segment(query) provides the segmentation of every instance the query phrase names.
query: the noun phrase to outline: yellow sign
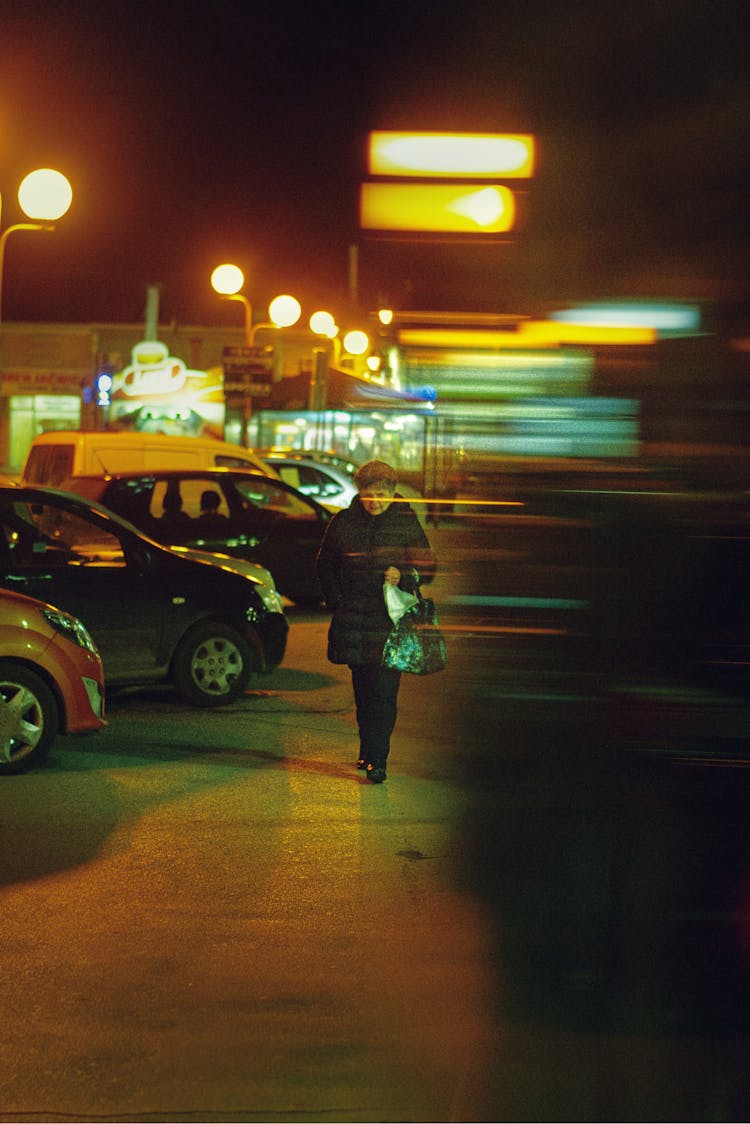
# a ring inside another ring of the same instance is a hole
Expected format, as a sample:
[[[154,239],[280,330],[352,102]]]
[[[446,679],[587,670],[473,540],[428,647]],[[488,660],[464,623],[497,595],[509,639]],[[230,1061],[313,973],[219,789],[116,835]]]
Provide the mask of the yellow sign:
[[[431,328],[403,328],[398,331],[399,345],[407,347],[461,348],[464,352],[471,348],[482,348],[495,351],[503,351],[512,349],[555,348],[578,345],[583,346],[637,346],[650,345],[656,342],[656,331],[645,327],[612,327],[603,325],[589,326],[530,320],[521,323],[515,332],[489,329]]]
[[[512,229],[515,216],[515,203],[513,194],[507,187],[499,185],[481,186],[469,183],[430,184],[364,183],[360,191],[360,224],[363,229],[481,234],[494,234]]]
[[[534,137],[526,134],[472,134],[421,132],[413,133],[376,131],[369,134],[369,173],[373,175],[399,177],[482,179],[529,178],[534,174]]]

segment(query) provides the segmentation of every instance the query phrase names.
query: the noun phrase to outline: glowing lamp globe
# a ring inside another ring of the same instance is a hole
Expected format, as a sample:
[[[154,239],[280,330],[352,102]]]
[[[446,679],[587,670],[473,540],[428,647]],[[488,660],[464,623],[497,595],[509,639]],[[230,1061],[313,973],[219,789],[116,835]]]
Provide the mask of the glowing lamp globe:
[[[274,325],[279,328],[291,327],[297,322],[301,314],[301,306],[297,299],[287,294],[283,294],[273,299],[269,306],[269,318]]]
[[[364,331],[358,330],[352,330],[345,335],[343,341],[344,350],[353,355],[362,355],[369,350],[370,343],[368,335]]]
[[[211,283],[214,290],[219,294],[225,296],[235,296],[244,285],[244,276],[242,270],[234,264],[224,263],[215,268],[211,276]]]
[[[333,316],[330,312],[321,310],[313,313],[310,318],[309,323],[310,329],[316,334],[325,336],[332,339],[336,336],[338,329]]]
[[[55,221],[66,213],[72,203],[72,188],[66,177],[54,169],[42,168],[29,173],[22,181],[18,191],[18,199],[22,210],[31,220]]]

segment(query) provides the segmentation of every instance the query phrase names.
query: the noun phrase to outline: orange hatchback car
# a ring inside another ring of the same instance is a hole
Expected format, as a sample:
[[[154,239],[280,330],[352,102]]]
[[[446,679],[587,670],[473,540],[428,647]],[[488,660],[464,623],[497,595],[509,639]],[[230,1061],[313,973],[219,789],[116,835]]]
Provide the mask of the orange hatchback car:
[[[46,757],[57,734],[76,734],[96,731],[105,726],[104,678],[101,658],[87,629],[75,616],[23,594],[0,590],[0,775],[19,773],[41,763]]]

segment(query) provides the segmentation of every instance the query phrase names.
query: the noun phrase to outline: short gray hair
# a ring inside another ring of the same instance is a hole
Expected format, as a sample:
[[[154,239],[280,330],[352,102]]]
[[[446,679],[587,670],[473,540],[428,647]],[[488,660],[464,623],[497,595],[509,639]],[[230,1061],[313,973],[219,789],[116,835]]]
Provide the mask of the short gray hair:
[[[397,475],[394,469],[387,463],[379,460],[371,460],[360,466],[354,475],[354,484],[359,492],[369,489],[376,485],[387,487],[389,491],[395,491],[397,480]]]

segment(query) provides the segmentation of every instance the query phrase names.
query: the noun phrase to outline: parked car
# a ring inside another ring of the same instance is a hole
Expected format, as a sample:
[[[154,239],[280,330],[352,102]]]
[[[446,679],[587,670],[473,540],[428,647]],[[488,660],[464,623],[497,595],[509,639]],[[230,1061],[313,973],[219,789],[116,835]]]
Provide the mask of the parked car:
[[[254,450],[268,469],[303,493],[313,498],[332,512],[348,507],[357,492],[354,482],[354,475],[360,466],[357,462],[335,453],[316,450],[298,450],[273,447]],[[410,503],[423,526],[427,524],[428,504],[421,492],[405,480],[399,479],[398,492]]]
[[[52,430],[41,433],[33,439],[22,470],[21,483],[60,487],[68,477],[124,471],[145,471],[157,468],[210,468],[218,466],[241,468],[276,475],[251,449],[207,437],[197,437],[137,431],[98,431]]]
[[[259,563],[273,574],[278,591],[297,603],[317,603],[322,599],[314,561],[331,512],[281,480],[238,469],[215,469],[201,471],[169,470],[140,473],[121,473],[103,477],[78,477],[67,484],[79,494],[106,506],[161,544],[215,552]],[[213,511],[203,510],[203,502],[212,492],[217,506]]]
[[[279,477],[305,495],[312,497],[320,504],[333,511],[348,507],[357,491],[353,481],[353,473],[346,470],[343,466],[331,463],[303,453],[271,451],[263,454],[262,459],[266,465],[277,472]]]
[[[103,665],[93,639],[81,621],[74,616],[51,605],[20,593],[0,590],[0,775],[22,772],[43,762],[58,734],[81,734],[97,731],[106,725]]]
[[[241,572],[226,559],[177,552],[154,542],[121,517],[76,495],[47,487],[0,488],[0,587],[47,599],[79,617],[90,631],[103,659],[108,689],[125,686],[171,683],[185,701],[202,708],[232,701],[247,688],[252,673],[271,670],[281,663],[286,647],[288,624],[278,592],[259,573]]]

